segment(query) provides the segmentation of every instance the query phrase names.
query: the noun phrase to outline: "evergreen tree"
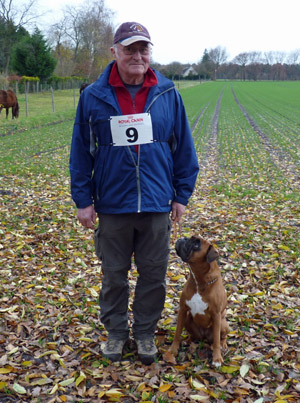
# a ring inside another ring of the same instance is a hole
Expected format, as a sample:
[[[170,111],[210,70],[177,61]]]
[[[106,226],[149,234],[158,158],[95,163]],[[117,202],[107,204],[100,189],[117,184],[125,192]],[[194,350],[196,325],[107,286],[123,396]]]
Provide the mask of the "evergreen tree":
[[[53,72],[56,65],[56,61],[51,54],[51,50],[43,36],[40,30],[36,28],[33,34],[25,37],[16,45],[13,51],[12,61],[12,65],[18,74],[29,76],[37,76],[42,80],[48,78]]]
[[[205,49],[201,60],[198,64],[197,67],[197,71],[199,75],[202,79],[211,79],[213,76],[213,68],[208,51]]]
[[[17,27],[11,20],[6,20],[0,16],[0,72],[3,72],[7,74],[11,71],[11,51],[14,45],[20,41],[25,36],[29,35],[25,28],[21,26]]]
[[[23,36],[28,34],[26,28],[32,26],[33,21],[39,16],[34,12],[34,8],[38,0],[25,0],[20,3],[18,0],[0,0],[0,71],[7,75],[12,71],[11,66],[12,49],[20,40]]]
[[[0,72],[4,71],[5,64],[5,36],[6,32],[5,27],[5,23],[4,19],[0,17]]]
[[[205,49],[202,57],[201,63],[206,63],[210,61],[209,53],[208,53],[207,49]]]

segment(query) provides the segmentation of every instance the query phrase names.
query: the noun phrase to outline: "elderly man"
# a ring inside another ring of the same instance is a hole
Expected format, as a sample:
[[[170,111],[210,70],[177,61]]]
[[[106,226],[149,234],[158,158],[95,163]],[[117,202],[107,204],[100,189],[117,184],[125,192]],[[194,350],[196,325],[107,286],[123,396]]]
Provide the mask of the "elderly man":
[[[149,67],[152,43],[148,30],[141,24],[134,22],[125,22],[116,31],[111,51],[114,61],[109,64],[96,82],[87,87],[81,95],[74,126],[70,160],[71,186],[72,197],[77,207],[77,218],[84,227],[94,229],[98,216],[99,224],[95,237],[96,253],[102,260],[103,277],[100,294],[100,319],[108,333],[108,339],[102,350],[102,355],[113,361],[121,360],[124,347],[130,337],[128,311],[129,289],[128,276],[133,256],[138,274],[132,308],[133,318],[132,330],[140,360],[147,365],[153,362],[157,353],[154,337],[156,326],[164,306],[165,298],[165,277],[168,263],[170,232],[170,217],[175,222],[180,220],[193,191],[199,167],[196,154],[182,99],[172,82]]]

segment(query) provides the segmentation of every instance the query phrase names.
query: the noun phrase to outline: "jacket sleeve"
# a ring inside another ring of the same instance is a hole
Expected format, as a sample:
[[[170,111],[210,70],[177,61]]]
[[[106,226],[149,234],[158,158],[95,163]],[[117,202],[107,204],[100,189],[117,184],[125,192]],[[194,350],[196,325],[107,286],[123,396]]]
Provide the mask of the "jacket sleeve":
[[[71,192],[72,198],[75,203],[77,208],[83,208],[93,204],[92,191],[92,179],[94,166],[93,143],[93,137],[90,129],[89,118],[84,113],[84,99],[86,94],[83,93],[80,98],[77,109],[73,132],[71,147],[69,169],[70,167],[71,185]]]
[[[197,156],[191,131],[182,99],[178,91],[175,89],[176,114],[174,132],[176,143],[176,148],[173,155],[174,165],[173,185],[175,190],[175,197],[174,201],[178,202],[184,205],[187,205],[189,199],[194,189],[199,169],[198,160]]]

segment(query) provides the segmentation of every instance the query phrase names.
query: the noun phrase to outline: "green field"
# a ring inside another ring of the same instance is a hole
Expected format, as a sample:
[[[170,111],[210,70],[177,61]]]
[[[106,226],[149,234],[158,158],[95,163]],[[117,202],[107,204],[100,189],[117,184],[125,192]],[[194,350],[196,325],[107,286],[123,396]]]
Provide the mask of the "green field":
[[[160,355],[158,361],[149,368],[141,365],[136,359],[135,348],[128,349],[127,361],[114,365],[101,357],[100,344],[106,336],[98,319],[99,311],[97,297],[101,282],[101,267],[93,251],[93,233],[78,226],[69,192],[68,162],[75,107],[72,91],[54,92],[55,110],[53,114],[50,93],[29,95],[28,117],[25,116],[25,97],[19,96],[21,110],[19,120],[5,119],[4,111],[0,116],[0,346],[0,401],[49,402],[104,402],[108,401],[155,402],[296,402],[300,401],[300,348],[299,344],[300,326],[300,82],[235,82],[219,81],[179,87],[185,104],[199,158],[200,170],[196,188],[187,208],[182,227],[184,235],[198,234],[214,243],[220,255],[219,263],[228,295],[228,318],[230,331],[224,365],[218,371],[211,367],[211,356],[207,343],[189,343],[184,335],[177,363],[166,353],[174,334],[179,297],[188,269],[175,254],[172,240],[169,270],[167,280],[167,298],[157,337]],[[134,288],[136,273],[134,266],[130,278],[130,288]]]

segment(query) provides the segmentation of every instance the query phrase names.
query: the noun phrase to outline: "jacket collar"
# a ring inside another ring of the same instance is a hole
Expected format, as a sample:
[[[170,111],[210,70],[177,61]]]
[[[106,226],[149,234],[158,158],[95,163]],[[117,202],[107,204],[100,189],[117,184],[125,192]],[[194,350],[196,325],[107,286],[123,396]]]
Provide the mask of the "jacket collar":
[[[105,69],[103,73],[99,77],[96,81],[87,88],[88,92],[94,96],[105,101],[106,102],[114,104],[114,96],[113,92],[112,87],[109,83],[110,76],[113,68],[115,68],[118,76],[120,80],[119,84],[124,87],[122,80],[120,78],[115,65],[117,63],[113,60]],[[146,74],[145,80],[143,85],[147,85],[149,78],[149,82],[153,82],[153,74],[158,85],[152,85],[150,89],[151,95],[152,97],[170,88],[174,88],[174,83],[161,74],[160,72],[149,68]]]

